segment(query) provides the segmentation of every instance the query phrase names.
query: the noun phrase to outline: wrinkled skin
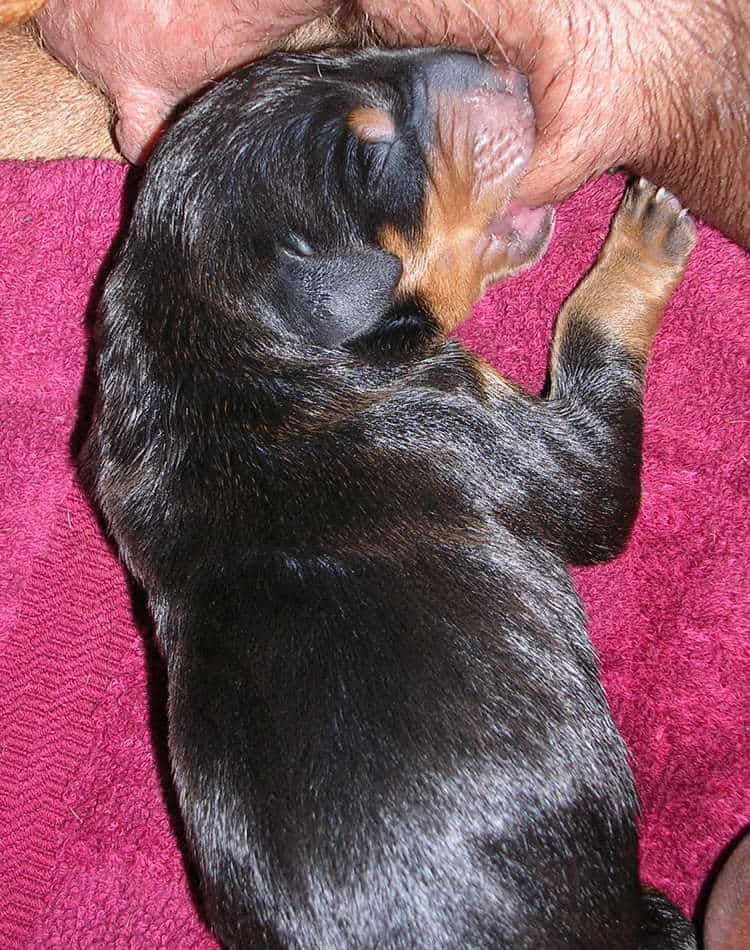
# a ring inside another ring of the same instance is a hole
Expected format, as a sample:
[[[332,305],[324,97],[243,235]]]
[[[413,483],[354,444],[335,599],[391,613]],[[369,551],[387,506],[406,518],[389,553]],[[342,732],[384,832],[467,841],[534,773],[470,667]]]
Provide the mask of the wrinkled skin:
[[[106,92],[114,103],[117,114],[116,136],[122,152],[131,162],[139,159],[177,102],[210,81],[278,46],[292,30],[326,12],[332,4],[318,0],[210,0],[51,0],[36,19],[48,49]]]
[[[510,62],[528,72],[539,131],[537,149],[519,197],[531,205],[560,201],[586,180],[619,164],[667,186],[695,211],[744,244],[750,245],[750,206],[747,183],[750,178],[750,3],[746,0],[665,0],[657,12],[644,0],[471,0],[359,0],[350,16],[367,23],[380,40],[396,45],[443,44],[472,48]],[[38,19],[48,48],[108,92],[118,112],[116,135],[124,155],[132,161],[142,157],[176,102],[216,77],[284,43],[295,29],[340,10],[341,4],[323,0],[127,0],[51,0]]]

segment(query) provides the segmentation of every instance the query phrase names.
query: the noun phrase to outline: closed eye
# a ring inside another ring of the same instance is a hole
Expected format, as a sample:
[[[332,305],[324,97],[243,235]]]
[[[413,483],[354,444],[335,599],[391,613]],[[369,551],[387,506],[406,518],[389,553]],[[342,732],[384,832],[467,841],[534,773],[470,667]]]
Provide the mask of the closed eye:
[[[377,192],[387,168],[394,149],[395,142],[390,143],[379,143],[369,148],[365,157],[366,171],[372,190]]]

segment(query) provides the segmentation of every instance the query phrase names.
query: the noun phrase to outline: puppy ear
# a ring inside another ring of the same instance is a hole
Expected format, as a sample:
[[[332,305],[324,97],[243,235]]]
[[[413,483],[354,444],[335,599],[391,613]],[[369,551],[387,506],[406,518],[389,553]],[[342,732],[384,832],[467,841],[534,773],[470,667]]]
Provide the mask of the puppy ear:
[[[393,303],[394,292],[401,276],[402,264],[398,257],[375,248],[366,248],[359,251],[341,254],[321,255],[283,250],[281,272],[288,303],[288,321],[293,331],[304,339],[321,346],[333,347],[374,330]]]

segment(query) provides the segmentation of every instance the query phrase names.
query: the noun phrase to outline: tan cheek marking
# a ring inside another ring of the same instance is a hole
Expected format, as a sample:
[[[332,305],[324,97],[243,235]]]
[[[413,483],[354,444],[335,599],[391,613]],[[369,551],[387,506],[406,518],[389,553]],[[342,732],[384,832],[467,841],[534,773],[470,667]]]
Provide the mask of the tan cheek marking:
[[[436,184],[439,190],[430,185],[421,235],[414,243],[390,227],[380,234],[382,248],[402,258],[403,275],[397,291],[399,295],[418,294],[427,304],[445,332],[449,332],[468,317],[472,305],[480,295],[485,274],[478,248],[485,222],[480,215],[472,214],[470,196],[457,179],[447,176]]]
[[[401,258],[404,270],[398,294],[416,293],[424,300],[445,332],[450,332],[469,316],[472,305],[480,296],[488,282],[501,276],[508,269],[507,254],[503,249],[491,256],[486,252],[489,245],[487,230],[491,216],[499,211],[497,190],[483,188],[475,180],[476,171],[472,156],[473,141],[454,121],[458,105],[445,99],[438,106],[438,119],[430,161],[428,187],[420,236],[413,243],[390,227],[380,235],[382,247]]]

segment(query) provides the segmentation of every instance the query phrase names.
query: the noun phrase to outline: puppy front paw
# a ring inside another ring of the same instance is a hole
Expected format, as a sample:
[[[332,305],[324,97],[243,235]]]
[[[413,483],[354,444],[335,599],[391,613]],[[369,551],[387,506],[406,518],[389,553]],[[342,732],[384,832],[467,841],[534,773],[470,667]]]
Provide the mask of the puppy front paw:
[[[630,185],[624,195],[597,263],[567,303],[564,312],[584,314],[617,340],[636,358],[645,362],[665,308],[681,278],[696,240],[695,225],[675,197],[663,188],[658,188],[642,178]]]
[[[696,243],[696,229],[692,220],[677,198],[664,188],[657,188],[643,177],[632,183],[626,191],[613,225],[613,235],[622,235],[631,246],[631,250],[653,265],[663,265],[671,271],[675,268],[682,272]]]

